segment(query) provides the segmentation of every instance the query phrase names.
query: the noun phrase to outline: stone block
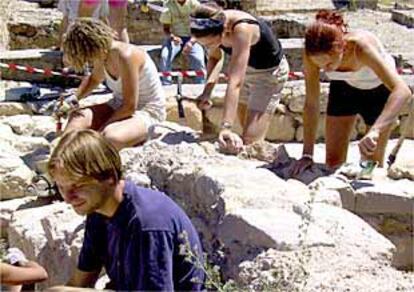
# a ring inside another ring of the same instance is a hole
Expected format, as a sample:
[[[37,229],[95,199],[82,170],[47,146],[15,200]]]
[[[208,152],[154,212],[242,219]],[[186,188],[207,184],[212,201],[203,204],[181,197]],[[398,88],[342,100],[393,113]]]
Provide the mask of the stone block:
[[[11,221],[8,233],[10,246],[17,247],[21,249],[30,259],[34,259],[48,271],[48,279],[44,282],[37,284],[36,290],[43,290],[47,287],[67,282],[75,269],[83,239],[84,227],[84,218],[76,214],[71,206],[62,202],[37,208],[22,210],[15,212]]]
[[[60,23],[62,18],[62,13],[55,9],[40,9],[37,3],[29,3],[25,1],[19,1],[19,5],[14,5],[14,10],[7,24],[10,37],[10,48],[13,49],[45,48],[59,45],[58,44],[58,39]]]
[[[393,165],[388,170],[388,176],[394,179],[408,179],[414,182],[414,161],[412,153],[412,140],[407,139],[403,143],[398,153],[395,161]]]
[[[31,182],[32,178],[34,174],[28,167],[20,157],[16,156],[0,154],[0,201],[3,200],[24,197],[26,193],[26,188]]]
[[[328,193],[328,196],[330,191],[338,192],[340,197],[340,204],[339,206],[352,211],[355,210],[355,192],[349,183],[343,179],[333,176],[323,177],[317,179],[310,184],[308,187],[316,193],[316,198],[321,197],[320,193],[325,194],[323,193]]]
[[[182,101],[182,105],[184,110],[185,117],[183,121],[179,118],[177,101],[173,98],[167,99],[167,120],[173,122],[182,123],[191,128],[197,131],[201,131],[203,129],[202,118],[202,113],[198,108],[195,102],[191,101],[185,101],[187,100]]]
[[[400,269],[409,270],[413,271],[414,267],[414,234],[408,234],[404,237],[390,236],[389,238],[395,245],[398,251],[398,253],[394,256],[393,261],[393,266],[394,266]]]
[[[335,8],[331,0],[320,0],[316,1],[310,0],[258,0],[254,1],[250,0],[241,0],[241,5],[243,9],[255,14],[264,15],[273,15],[278,13],[289,12],[309,12],[316,11],[320,9],[333,9]]]
[[[59,71],[63,69],[62,56],[62,52],[40,49],[30,49],[28,50],[23,50],[5,51],[0,54],[0,63],[28,66],[35,68],[46,69]],[[35,73],[29,73],[25,71],[16,70],[5,68],[1,68],[2,79],[6,80],[23,81],[43,83],[67,83],[67,80],[62,77],[55,76],[51,77],[48,77],[43,74]]]
[[[392,13],[392,20],[400,24],[408,27],[409,28],[414,28],[414,11],[412,10],[393,10]]]
[[[24,114],[32,114],[32,110],[28,104],[15,102],[0,102],[0,116],[10,116]]]
[[[270,141],[279,141],[285,142],[294,140],[295,136],[295,130],[296,124],[294,119],[291,115],[276,114],[272,118],[269,129],[265,138]]]
[[[31,208],[35,208],[46,205],[52,203],[50,198],[26,197],[21,198],[13,199],[2,201],[0,203],[0,230],[1,238],[7,238],[7,232],[9,225],[14,213],[18,211]]]
[[[355,212],[360,213],[365,213],[369,214],[376,213],[409,214],[414,213],[414,183],[407,180],[395,182],[379,182],[372,186],[364,187],[357,190],[355,194],[356,198],[355,208]]]

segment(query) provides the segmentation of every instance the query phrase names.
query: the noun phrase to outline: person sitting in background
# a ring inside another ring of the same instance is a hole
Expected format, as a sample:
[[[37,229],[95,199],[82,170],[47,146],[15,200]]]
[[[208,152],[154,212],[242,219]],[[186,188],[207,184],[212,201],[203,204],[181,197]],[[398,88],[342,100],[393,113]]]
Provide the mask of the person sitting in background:
[[[35,262],[27,260],[27,259],[21,250],[17,248],[9,248],[7,253],[5,257],[6,262],[0,262],[0,281],[1,285],[5,285],[7,290],[5,291],[12,291],[14,292],[21,291],[22,285],[31,284],[41,282],[47,280],[48,275],[44,268]]]
[[[367,132],[359,142],[359,147],[362,159],[376,161],[382,165],[386,146],[393,124],[402,108],[410,98],[411,92],[402,78],[398,75],[393,57],[387,52],[378,38],[370,32],[362,30],[349,31],[341,15],[333,11],[322,10],[317,13],[315,21],[307,27],[305,37],[305,50],[303,55],[306,87],[306,97],[303,116],[304,126],[304,139],[303,156],[296,164],[293,175],[298,174],[311,165],[315,138],[319,118],[320,70],[324,70],[331,81],[330,86],[326,123],[326,165],[334,169],[346,161],[347,151],[351,132],[354,127],[357,114],[361,115],[368,128]]]
[[[266,22],[242,11],[236,10],[222,10],[216,7],[201,4],[192,14],[191,29],[192,36],[201,44],[209,48],[209,54],[207,66],[208,80],[203,92],[199,99],[199,108],[207,109],[208,100],[217,81],[222,67],[223,51],[231,56],[227,71],[228,83],[224,100],[224,110],[218,139],[222,150],[231,153],[237,153],[242,150],[243,145],[264,139],[275,111],[280,99],[283,87],[288,78],[289,68],[280,43]],[[243,128],[242,137],[232,131],[237,112]]]
[[[61,25],[59,36],[59,44],[57,48],[60,49],[62,46],[63,36],[66,32],[69,25],[75,21],[79,17],[91,17],[96,19],[100,19],[106,22],[109,20],[107,18],[109,14],[108,0],[59,0],[57,8],[63,13],[63,19]]]
[[[202,291],[205,276],[201,267],[203,260],[202,248],[196,231],[190,220],[184,212],[176,203],[163,193],[149,189],[139,187],[130,181],[122,179],[121,160],[117,150],[100,134],[92,130],[74,130],[64,134],[52,154],[48,163],[48,171],[65,201],[73,207],[76,213],[87,216],[86,220],[84,241],[79,255],[78,266],[67,285],[78,287],[94,287],[103,266],[110,280],[109,288],[118,291]],[[193,256],[188,259],[190,252]]]
[[[127,16],[128,0],[109,0],[109,23],[111,27],[115,30],[117,34],[116,38],[120,41],[127,43],[129,43],[129,38],[127,30],[127,25],[126,20]]]
[[[63,45],[64,57],[78,71],[88,64],[94,67],[90,75],[85,77],[74,96],[74,100],[82,99],[92,92],[102,81],[106,80],[106,84],[113,93],[113,98],[107,102],[72,111],[65,131],[90,128],[99,131],[118,149],[142,143],[147,139],[149,128],[165,120],[166,116],[165,103],[165,97],[155,64],[146,52],[134,45],[114,40],[115,32],[108,26],[101,21],[89,18],[80,18],[71,25],[64,39]]]
[[[161,71],[172,71],[172,64],[177,55],[182,52],[189,56],[190,66],[191,70],[205,70],[205,58],[204,49],[198,43],[191,39],[190,30],[190,14],[200,3],[196,0],[168,0],[164,6],[167,9],[161,13],[160,20],[163,25],[165,36],[161,52],[160,67]],[[163,77],[162,80],[163,85],[167,85],[171,84],[171,78]],[[198,77],[194,79],[196,83],[204,83],[205,77]]]

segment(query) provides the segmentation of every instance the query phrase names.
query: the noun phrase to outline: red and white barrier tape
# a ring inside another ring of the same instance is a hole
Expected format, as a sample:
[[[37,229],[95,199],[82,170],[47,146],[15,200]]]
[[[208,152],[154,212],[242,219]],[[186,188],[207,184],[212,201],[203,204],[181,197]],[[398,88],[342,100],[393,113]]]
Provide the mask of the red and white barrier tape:
[[[13,71],[24,71],[31,74],[37,73],[38,74],[42,74],[48,77],[56,76],[60,76],[68,78],[72,78],[81,79],[83,76],[73,74],[69,74],[64,71],[54,71],[50,69],[43,69],[35,68],[31,66],[19,65],[11,63],[9,64],[4,63],[0,63],[0,68],[7,69]],[[180,71],[172,71],[160,72],[158,73],[160,77],[186,77],[190,78],[199,77],[206,77],[206,72],[202,70],[182,70]],[[289,72],[289,79],[293,80],[304,79],[304,72]],[[400,75],[414,75],[414,68],[398,68],[397,70]],[[227,74],[221,73],[219,78],[227,78]]]
[[[414,67],[410,68],[397,68],[397,72],[401,75],[414,75]]]
[[[75,78],[79,79],[83,77],[82,76],[71,74],[65,73],[65,71],[57,72],[59,71],[54,71],[50,69],[43,69],[35,68],[31,66],[17,65],[13,63],[8,64],[2,63],[0,63],[0,68],[4,68],[13,71],[24,71],[31,74],[35,73],[42,74],[48,77],[57,76],[61,76],[69,78]]]
[[[182,71],[170,71],[160,72],[158,73],[160,77],[204,77],[206,74],[206,72],[202,70],[192,71],[184,70],[180,70]],[[225,74],[220,74],[220,77],[225,77]]]
[[[50,69],[43,69],[35,68],[30,66],[18,65],[12,63],[8,64],[4,63],[0,63],[0,68],[7,69],[13,71],[24,71],[32,74],[36,73],[45,75],[46,77],[59,76],[70,78],[75,78],[79,79],[83,77],[79,75],[65,73],[65,71],[54,71]],[[185,77],[189,78],[200,77],[206,77],[206,71],[202,70],[182,70],[178,71],[170,71],[158,72],[159,77]],[[304,74],[301,72],[289,72],[289,79],[300,79],[304,77]],[[221,78],[227,78],[227,75],[221,72],[219,76]]]

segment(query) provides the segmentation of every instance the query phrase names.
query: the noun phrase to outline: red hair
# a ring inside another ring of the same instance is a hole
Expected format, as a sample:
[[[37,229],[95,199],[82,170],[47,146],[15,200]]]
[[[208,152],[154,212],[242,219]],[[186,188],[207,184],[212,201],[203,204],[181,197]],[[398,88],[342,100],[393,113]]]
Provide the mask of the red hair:
[[[317,14],[313,23],[307,27],[305,34],[305,49],[307,54],[329,53],[337,46],[343,44],[343,37],[347,30],[347,26],[341,14],[335,11],[325,10],[320,10]]]

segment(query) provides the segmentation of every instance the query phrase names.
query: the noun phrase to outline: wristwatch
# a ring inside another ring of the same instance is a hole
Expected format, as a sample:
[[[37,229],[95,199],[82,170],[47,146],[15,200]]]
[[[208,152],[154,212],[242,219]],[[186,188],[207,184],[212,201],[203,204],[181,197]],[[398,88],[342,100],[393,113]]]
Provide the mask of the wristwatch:
[[[313,155],[309,154],[304,154],[303,153],[302,158],[306,158],[312,160],[313,162]]]
[[[229,122],[225,121],[221,123],[220,128],[221,130],[225,129],[230,130],[232,129],[232,124]]]

